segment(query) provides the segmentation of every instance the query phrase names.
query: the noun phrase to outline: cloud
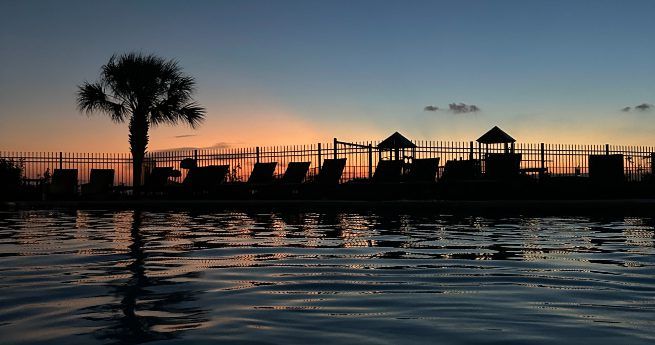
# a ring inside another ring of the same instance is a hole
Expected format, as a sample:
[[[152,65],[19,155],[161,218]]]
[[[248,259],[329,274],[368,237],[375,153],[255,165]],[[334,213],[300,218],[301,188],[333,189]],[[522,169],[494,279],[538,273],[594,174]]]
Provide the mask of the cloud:
[[[652,105],[654,104],[645,103],[641,103],[643,104],[636,105],[632,107],[628,106],[625,107],[620,110],[623,112],[629,112],[633,110],[643,112],[652,110],[654,106]]]
[[[184,138],[198,136],[195,134],[185,134],[183,135],[179,135],[173,136],[176,138]]]
[[[635,106],[634,108],[640,111],[645,111],[650,110],[654,107],[652,106],[654,105],[646,103],[642,103],[642,104]]]
[[[219,142],[207,147],[204,148],[207,149],[224,149],[232,147],[232,144],[225,142]]]
[[[152,151],[154,152],[167,152],[190,151],[194,150],[217,149],[225,149],[229,148],[234,147],[233,144],[226,142],[218,142],[210,146],[202,147],[177,147],[165,149],[155,150]]]
[[[461,103],[450,103],[449,106],[449,110],[454,113],[457,114],[472,113],[479,112],[481,109],[476,105],[470,105],[463,103],[459,102]]]
[[[448,111],[457,114],[473,113],[481,111],[481,110],[477,105],[461,103],[459,103],[450,103],[448,106]],[[434,112],[443,110],[437,106],[433,105],[429,105],[424,107],[423,111],[429,111]]]
[[[188,151],[192,151],[198,149],[200,149],[196,147],[174,147],[176,148],[160,149],[156,150],[152,150],[152,152],[171,152]]]

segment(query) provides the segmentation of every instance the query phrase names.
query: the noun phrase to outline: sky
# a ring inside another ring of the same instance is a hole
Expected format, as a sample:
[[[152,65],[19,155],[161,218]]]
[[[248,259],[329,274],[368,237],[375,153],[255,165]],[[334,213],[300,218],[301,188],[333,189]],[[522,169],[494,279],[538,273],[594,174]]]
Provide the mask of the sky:
[[[178,60],[183,70],[197,80],[196,100],[207,109],[207,120],[198,128],[161,126],[151,130],[149,150],[162,150],[183,147],[236,147],[329,142],[334,136],[344,141],[380,140],[397,130],[414,140],[474,140],[496,124],[521,142],[655,145],[655,95],[655,1],[604,0],[520,1],[385,1],[381,0],[223,1],[18,1],[0,0],[0,150],[37,151],[128,152],[127,125],[115,124],[102,114],[87,117],[75,108],[75,90],[83,81],[96,81],[101,67],[112,54],[136,51]],[[449,109],[449,103],[465,105]]]

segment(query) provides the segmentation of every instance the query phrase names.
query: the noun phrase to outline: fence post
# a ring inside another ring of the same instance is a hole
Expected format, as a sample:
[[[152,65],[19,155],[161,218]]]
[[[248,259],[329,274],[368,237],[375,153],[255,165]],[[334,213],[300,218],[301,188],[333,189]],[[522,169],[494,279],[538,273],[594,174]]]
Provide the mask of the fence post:
[[[544,143],[540,143],[540,152],[541,166],[542,172],[545,168],[545,145]]]
[[[373,175],[373,169],[372,167],[373,161],[372,144],[369,144],[368,147],[368,178],[371,179]]]
[[[194,159],[196,162],[197,165],[198,157],[198,151],[196,148],[194,151]]]
[[[337,147],[338,143],[337,138],[334,138],[333,141],[333,158],[336,159],[337,159]]]
[[[605,144],[605,149],[606,155],[609,155],[609,144]]]
[[[470,141],[469,159],[469,160],[473,160],[474,154],[474,145],[473,141]]]
[[[260,161],[260,148],[258,145],[256,148],[256,163],[259,163]]]
[[[59,169],[62,170],[63,168],[63,154],[61,151],[59,154]]]
[[[320,173],[322,166],[322,152],[321,143],[318,143],[318,148],[317,152],[318,156],[318,169]]]

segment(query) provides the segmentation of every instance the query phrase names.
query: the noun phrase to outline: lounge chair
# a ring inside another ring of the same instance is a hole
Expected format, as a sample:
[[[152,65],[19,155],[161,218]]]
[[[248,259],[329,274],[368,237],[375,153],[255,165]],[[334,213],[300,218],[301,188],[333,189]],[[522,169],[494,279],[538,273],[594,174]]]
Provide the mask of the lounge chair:
[[[277,165],[277,162],[270,162],[268,163],[255,163],[255,164],[248,180],[248,184],[268,184],[273,182],[274,177],[275,169]]]
[[[519,176],[521,159],[521,154],[511,153],[502,153],[500,154],[488,154],[485,160],[485,176],[492,179],[511,179]]]
[[[338,184],[340,180],[344,170],[346,163],[346,158],[339,159],[325,159],[321,170],[316,178],[316,183],[326,185],[334,185]]]
[[[248,197],[250,198],[269,199],[276,199],[295,198],[299,196],[302,190],[308,189],[302,184],[308,172],[311,162],[289,162],[285,172],[281,178],[270,184],[266,184],[250,185]]]
[[[298,184],[302,183],[306,176],[308,172],[311,162],[289,162],[286,170],[280,181],[281,183],[286,184]]]
[[[431,183],[436,182],[436,179],[439,166],[439,158],[427,158],[423,159],[414,159],[411,166],[410,170],[407,176],[407,181],[412,182]]]
[[[173,174],[173,167],[154,167],[146,177],[144,183],[144,191],[151,193],[159,193],[164,192],[167,185],[169,185],[169,179]]]
[[[339,185],[346,163],[346,158],[342,158],[340,159],[325,159],[319,173],[312,178],[309,183],[305,183],[291,189],[293,194],[297,194],[301,198],[317,199],[338,197],[338,191],[343,187]]]
[[[77,195],[78,182],[78,169],[55,169],[52,176],[51,182],[49,186],[49,195],[56,198],[66,198],[73,197]]]
[[[591,181],[608,182],[621,182],[624,178],[624,156],[621,154],[614,154],[610,155],[589,155],[589,177]]]
[[[105,195],[111,193],[113,188],[114,180],[114,169],[91,169],[89,183],[83,184],[81,187],[81,194],[86,196],[91,195]]]
[[[224,182],[229,171],[229,165],[211,165],[209,166],[193,168],[189,172],[183,183],[186,186],[193,192],[213,192],[218,186]]]
[[[373,176],[372,181],[376,183],[399,183],[401,179],[402,173],[402,161],[398,160],[380,160],[377,166]]]
[[[403,165],[403,161],[399,160],[379,160],[373,175],[370,179],[359,178],[353,179],[342,185],[335,191],[337,198],[348,199],[382,200],[387,199],[398,199],[406,191],[404,183],[401,185]]]
[[[273,187],[275,169],[277,165],[277,162],[268,162],[266,163],[255,163],[247,183],[233,183],[226,187],[227,192],[234,198],[238,199],[245,198],[254,198],[267,197]]]
[[[185,169],[193,169],[197,168],[197,160],[192,158],[185,158],[180,161],[180,168]]]
[[[448,160],[445,165],[443,174],[441,178],[445,181],[452,180],[473,180],[479,178],[481,175],[481,168],[479,160]]]

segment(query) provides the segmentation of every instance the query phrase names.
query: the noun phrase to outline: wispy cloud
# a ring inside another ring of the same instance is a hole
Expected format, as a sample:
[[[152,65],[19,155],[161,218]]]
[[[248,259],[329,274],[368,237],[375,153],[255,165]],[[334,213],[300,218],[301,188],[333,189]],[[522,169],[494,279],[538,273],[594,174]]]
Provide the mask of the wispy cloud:
[[[229,148],[234,147],[233,143],[223,142],[218,142],[214,144],[209,146],[201,147],[186,146],[182,147],[177,147],[157,150],[153,150],[153,152],[167,152],[190,151],[194,150],[213,149],[225,149]]]
[[[645,111],[650,110],[654,107],[652,106],[654,105],[646,103],[642,103],[642,104],[635,106],[634,108],[640,111]]]
[[[196,147],[176,147],[172,148],[152,150],[152,152],[175,152],[188,151],[192,151],[198,149],[200,149]]]
[[[449,110],[454,113],[457,114],[472,113],[479,112],[481,109],[476,105],[470,105],[463,103],[459,102],[461,103],[450,103],[449,106]]]
[[[621,109],[622,112],[629,112],[633,110],[643,112],[652,110],[654,106],[652,105],[654,104],[646,103],[641,103],[643,104],[636,105],[632,107],[631,106],[627,106]]]
[[[457,114],[475,113],[481,111],[480,107],[476,105],[472,104],[466,104],[461,102],[459,103],[450,103],[447,109],[442,109],[437,106],[433,105],[428,105],[423,108],[424,111],[436,112],[438,111],[445,110],[452,113]]]
[[[195,134],[186,134],[182,135],[178,135],[174,136],[176,138],[181,138],[194,137],[198,135]]]
[[[207,147],[204,148],[209,149],[223,149],[232,147],[232,144],[225,142],[219,142]]]

